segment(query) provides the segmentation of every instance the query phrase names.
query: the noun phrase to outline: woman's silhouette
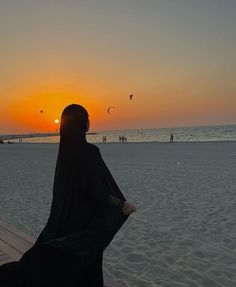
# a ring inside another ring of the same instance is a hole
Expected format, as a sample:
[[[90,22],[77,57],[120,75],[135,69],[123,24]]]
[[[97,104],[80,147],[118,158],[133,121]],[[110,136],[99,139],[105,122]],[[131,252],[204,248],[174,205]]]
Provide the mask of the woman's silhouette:
[[[48,221],[33,247],[23,255],[20,261],[3,265],[0,269],[0,286],[26,286],[30,287],[41,286],[67,286],[90,287],[103,287],[103,279],[102,268],[103,252],[129,215],[136,210],[135,206],[126,201],[102,158],[98,148],[94,145],[87,143],[86,134],[89,128],[89,117],[87,111],[80,105],[73,104],[66,107],[62,113],[60,131],[60,142],[53,189],[53,197],[50,214]]]

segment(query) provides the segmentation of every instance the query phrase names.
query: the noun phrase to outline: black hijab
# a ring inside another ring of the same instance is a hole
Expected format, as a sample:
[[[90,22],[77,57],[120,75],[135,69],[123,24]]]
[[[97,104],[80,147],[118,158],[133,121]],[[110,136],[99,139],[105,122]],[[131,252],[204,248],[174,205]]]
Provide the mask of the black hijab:
[[[55,248],[66,254],[82,257],[103,251],[111,241],[119,229],[123,224],[127,218],[117,206],[112,205],[109,201],[109,195],[112,195],[120,199],[125,200],[123,195],[103,160],[98,148],[94,145],[87,143],[86,138],[89,117],[86,109],[79,105],[72,104],[64,109],[61,119],[60,134],[60,140],[58,156],[55,174],[53,192],[53,197],[49,219],[44,229],[37,240],[36,245],[41,244],[45,244]]]

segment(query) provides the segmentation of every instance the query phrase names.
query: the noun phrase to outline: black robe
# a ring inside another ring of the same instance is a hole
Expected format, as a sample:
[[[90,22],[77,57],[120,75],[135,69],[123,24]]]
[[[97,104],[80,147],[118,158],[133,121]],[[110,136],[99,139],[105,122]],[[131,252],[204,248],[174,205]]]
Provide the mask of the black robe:
[[[48,221],[33,247],[23,255],[19,262],[7,264],[0,268],[0,284],[6,273],[14,272],[14,277],[18,280],[18,285],[10,284],[10,280],[4,281],[5,286],[66,286],[103,287],[102,264],[102,258],[104,249],[108,246],[117,232],[126,220],[128,216],[123,215],[119,206],[111,200],[111,196],[125,201],[125,199],[101,156],[99,149],[94,145],[87,143],[85,139],[69,145],[64,143],[60,143],[59,152],[56,168],[53,191],[53,197],[50,214]]]

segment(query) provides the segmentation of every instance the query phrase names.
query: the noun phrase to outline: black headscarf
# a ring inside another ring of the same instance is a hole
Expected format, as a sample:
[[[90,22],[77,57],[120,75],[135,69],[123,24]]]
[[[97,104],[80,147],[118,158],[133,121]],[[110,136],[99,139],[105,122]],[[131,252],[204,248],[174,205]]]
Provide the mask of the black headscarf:
[[[94,145],[87,143],[86,138],[86,133],[88,125],[88,114],[85,108],[79,105],[72,104],[64,109],[61,119],[59,150],[55,174],[53,192],[53,197],[49,219],[44,229],[37,240],[36,245],[41,244],[45,244],[53,247],[67,254],[82,257],[103,251],[111,241],[119,229],[128,217],[123,215],[120,209],[109,202],[109,194],[125,201],[125,199],[106,165],[103,160],[98,148]]]
[[[78,148],[78,144],[86,142],[86,132],[88,128],[89,120],[89,116],[87,110],[83,106],[76,104],[71,104],[64,109],[61,116],[60,132],[60,136],[59,153],[58,155],[61,160],[64,160],[68,155],[73,153],[74,149]]]

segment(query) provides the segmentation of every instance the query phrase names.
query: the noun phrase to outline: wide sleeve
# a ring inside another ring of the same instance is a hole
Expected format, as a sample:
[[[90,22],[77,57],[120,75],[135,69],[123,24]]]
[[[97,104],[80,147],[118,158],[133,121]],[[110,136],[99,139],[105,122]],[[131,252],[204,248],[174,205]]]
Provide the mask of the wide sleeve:
[[[97,204],[103,207],[107,205],[112,205],[120,209],[122,208],[125,198],[119,188],[104,161],[98,148],[94,146],[93,152],[90,158],[89,167],[89,194],[92,200]]]
[[[104,250],[110,243],[118,231],[130,215],[124,215],[118,207],[110,200],[111,196],[124,200],[124,198],[115,181],[105,164],[98,148],[93,145],[88,145],[81,156],[84,160],[85,174],[87,184],[86,193],[91,201],[93,208],[94,208],[91,219],[83,230],[53,239],[47,242],[47,244],[55,248],[59,248],[61,252],[66,254],[85,258],[89,258],[95,254]]]

